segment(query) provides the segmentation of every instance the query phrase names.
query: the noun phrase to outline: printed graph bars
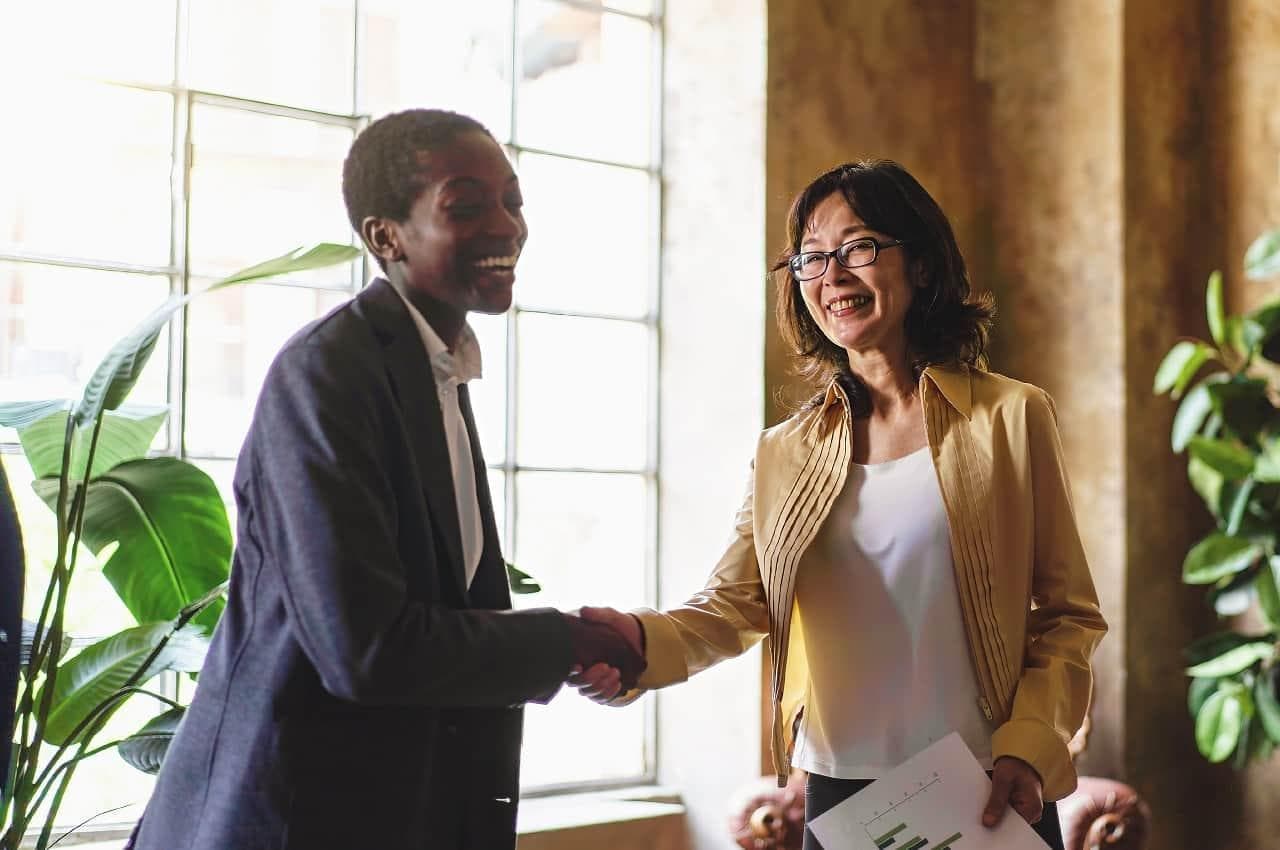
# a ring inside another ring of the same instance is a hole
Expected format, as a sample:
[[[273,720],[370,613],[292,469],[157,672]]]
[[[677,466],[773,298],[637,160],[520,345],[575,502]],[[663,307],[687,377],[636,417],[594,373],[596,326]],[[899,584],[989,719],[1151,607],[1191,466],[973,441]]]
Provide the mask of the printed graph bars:
[[[879,837],[875,839],[877,850],[884,850],[895,842],[895,836],[906,828],[906,823],[901,823]]]
[[[906,829],[906,823],[900,823],[874,840],[877,850],[885,850],[896,843],[898,834]],[[921,850],[929,844],[928,840],[917,835],[903,842],[896,850]],[[962,837],[962,833],[956,832],[938,844],[933,846],[932,850],[948,850],[956,841]]]

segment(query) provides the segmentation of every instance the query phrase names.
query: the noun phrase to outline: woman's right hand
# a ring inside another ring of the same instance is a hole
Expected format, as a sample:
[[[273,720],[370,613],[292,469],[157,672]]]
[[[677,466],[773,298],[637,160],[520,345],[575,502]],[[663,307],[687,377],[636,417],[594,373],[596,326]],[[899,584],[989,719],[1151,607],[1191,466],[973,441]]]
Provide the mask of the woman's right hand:
[[[607,704],[622,692],[621,679],[618,670],[605,664],[596,664],[589,668],[575,672],[566,681],[584,696],[600,704]],[[623,635],[635,651],[643,657],[644,641],[643,630],[637,617],[608,607],[584,607],[578,613],[583,619],[611,626]]]

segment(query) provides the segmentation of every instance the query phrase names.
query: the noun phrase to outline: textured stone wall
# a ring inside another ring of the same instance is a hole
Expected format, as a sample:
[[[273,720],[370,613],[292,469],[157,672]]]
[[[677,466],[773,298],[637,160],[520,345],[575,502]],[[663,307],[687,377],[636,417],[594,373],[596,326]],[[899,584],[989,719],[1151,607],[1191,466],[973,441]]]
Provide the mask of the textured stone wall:
[[[992,366],[1047,388],[1056,399],[1080,526],[1112,632],[1099,651],[1092,736],[1081,769],[1127,779],[1148,797],[1156,813],[1154,848],[1233,850],[1269,846],[1280,827],[1280,765],[1269,765],[1241,774],[1208,765],[1194,751],[1180,648],[1213,625],[1199,592],[1180,584],[1182,555],[1209,523],[1167,441],[1174,405],[1151,395],[1151,379],[1163,353],[1181,335],[1204,334],[1203,288],[1209,270],[1224,268],[1230,310],[1255,306],[1280,287],[1243,281],[1239,258],[1259,230],[1280,225],[1280,7],[1266,0],[972,0],[956,3],[790,0],[770,4],[766,202],[768,248],[781,248],[787,201],[815,173],[845,159],[874,154],[901,160],[943,204],[955,226],[976,284],[995,293],[999,313]],[[766,342],[766,388],[788,385],[787,362],[772,326]],[[765,412],[772,422],[784,413],[776,403]]]

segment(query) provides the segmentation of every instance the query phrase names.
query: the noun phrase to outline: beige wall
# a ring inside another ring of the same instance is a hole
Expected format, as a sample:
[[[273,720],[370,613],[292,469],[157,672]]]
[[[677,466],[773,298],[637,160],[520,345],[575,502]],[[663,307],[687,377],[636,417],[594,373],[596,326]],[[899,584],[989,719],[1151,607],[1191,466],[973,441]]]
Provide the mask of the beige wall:
[[[1082,770],[1129,779],[1148,797],[1157,815],[1156,848],[1260,848],[1280,829],[1280,762],[1239,775],[1206,765],[1194,751],[1179,649],[1210,626],[1199,593],[1179,583],[1181,556],[1208,521],[1185,482],[1184,465],[1167,447],[1172,405],[1151,395],[1151,378],[1162,355],[1180,334],[1203,334],[1203,280],[1214,266],[1227,270],[1229,308],[1256,305],[1272,288],[1241,280],[1240,256],[1257,231],[1280,222],[1280,6],[1260,0],[1080,0],[929,2],[789,0],[769,6],[766,245],[779,250],[788,200],[812,176],[837,162],[873,154],[901,160],[931,191],[951,216],[976,284],[995,293],[999,311],[992,363],[997,369],[1043,386],[1057,399],[1079,522],[1112,632],[1099,650],[1093,732]],[[766,383],[771,389],[787,381],[787,360],[771,327],[766,343]],[[775,404],[765,414],[771,422],[782,414]]]

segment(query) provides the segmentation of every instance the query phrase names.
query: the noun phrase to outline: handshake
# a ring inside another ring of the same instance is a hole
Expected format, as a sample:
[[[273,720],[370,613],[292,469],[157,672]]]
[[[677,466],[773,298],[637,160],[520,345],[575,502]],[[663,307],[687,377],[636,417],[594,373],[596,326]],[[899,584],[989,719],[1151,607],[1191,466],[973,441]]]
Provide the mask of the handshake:
[[[566,682],[596,702],[604,703],[634,688],[640,675],[647,666],[644,654],[644,632],[637,617],[608,608],[585,607],[576,612],[563,615],[570,629],[574,663]]]

